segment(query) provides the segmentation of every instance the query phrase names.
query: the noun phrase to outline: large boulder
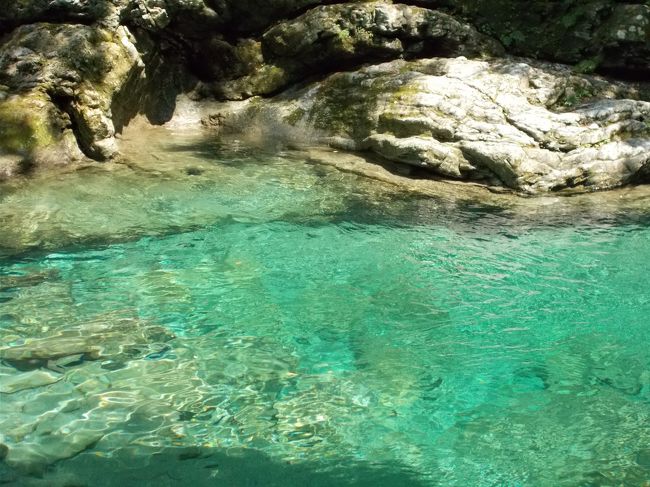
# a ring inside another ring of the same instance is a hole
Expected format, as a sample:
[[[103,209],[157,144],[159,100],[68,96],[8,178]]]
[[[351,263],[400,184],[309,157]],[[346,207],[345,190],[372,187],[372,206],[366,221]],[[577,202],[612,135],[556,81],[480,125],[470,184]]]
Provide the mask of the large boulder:
[[[497,42],[479,33],[470,26],[444,13],[424,8],[381,2],[356,2],[316,7],[294,19],[281,22],[265,31],[258,43],[239,43],[231,49],[231,56],[225,56],[229,63],[245,67],[243,77],[241,70],[229,73],[217,68],[215,75],[222,77],[215,85],[215,92],[218,97],[237,99],[276,92],[313,74],[325,73],[356,66],[364,63],[401,57],[450,56],[466,55],[471,57],[502,54],[502,48]],[[222,52],[228,52],[222,40]],[[228,74],[235,80],[227,81]]]
[[[32,24],[17,28],[0,50],[0,156],[18,157],[23,161],[63,161],[82,157],[80,150],[89,157],[99,160],[109,159],[117,153],[114,120],[122,109],[114,103],[123,91],[132,89],[144,71],[143,55],[135,45],[136,41],[127,28],[122,26],[112,30],[92,26],[44,24]]]
[[[326,142],[338,148],[371,151],[387,159],[418,167],[447,178],[475,180],[502,185],[522,192],[535,192],[577,187],[589,190],[615,187],[643,176],[650,166],[650,103],[632,99],[638,95],[634,89],[599,78],[575,75],[566,67],[516,59],[488,61],[471,60],[462,57],[453,59],[438,58],[411,62],[400,60],[334,75],[306,88],[290,91],[271,100],[253,99],[246,102],[225,104],[206,121],[235,131],[260,127],[271,137],[282,135],[291,142]]]

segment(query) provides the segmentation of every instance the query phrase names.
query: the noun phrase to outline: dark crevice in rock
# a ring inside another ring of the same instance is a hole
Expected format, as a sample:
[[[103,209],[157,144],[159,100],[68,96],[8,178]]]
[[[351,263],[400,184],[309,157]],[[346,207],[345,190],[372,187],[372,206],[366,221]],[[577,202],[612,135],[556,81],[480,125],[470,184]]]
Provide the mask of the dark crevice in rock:
[[[248,68],[238,57],[236,50],[237,41],[229,41],[221,37],[217,37],[198,43],[186,43],[180,38],[176,44],[178,51],[182,54],[188,70],[201,81],[209,82],[217,80],[223,80],[234,79],[247,74]],[[206,56],[210,60],[206,62]]]
[[[291,2],[285,2],[285,8],[280,8],[273,6],[273,2],[253,2],[257,5],[249,5],[250,1],[244,1],[238,0],[231,8],[228,21],[223,24],[219,31],[223,36],[224,40],[235,42],[243,37],[258,37],[265,31],[282,22],[291,21],[320,6],[328,5],[345,4],[339,0],[307,0],[303,7],[290,8],[286,6]],[[251,12],[251,8],[256,9],[255,13]],[[238,21],[232,21],[235,17]]]
[[[617,66],[613,67],[601,67],[597,69],[597,72],[602,75],[612,79],[635,83],[638,82],[643,82],[648,83],[650,79],[650,66],[645,66],[642,70],[638,67],[630,67]]]
[[[96,154],[89,146],[87,138],[83,136],[83,134],[78,122],[78,117],[73,108],[74,97],[60,94],[52,93],[50,95],[50,99],[55,108],[62,114],[64,119],[68,122],[68,127],[72,132],[77,142],[78,147],[85,156],[91,159],[99,159]]]
[[[190,77],[184,75],[184,64],[176,57],[175,52],[164,52],[157,48],[149,54],[142,71],[133,71],[122,88],[115,94],[111,102],[111,108],[112,118],[116,133],[121,133],[124,127],[134,118],[140,114],[144,115],[151,124],[161,125],[171,120],[176,108],[176,100],[178,95],[191,89],[194,85]]]
[[[442,57],[452,57],[458,53],[460,47],[457,42],[446,39],[437,40],[413,41],[399,39],[404,43],[404,53],[401,57],[405,59],[412,60]]]
[[[644,169],[636,173],[633,177],[629,182],[631,184],[646,184],[650,183],[650,167],[645,167]]]
[[[18,174],[22,176],[26,176],[32,173],[37,167],[37,163],[32,156],[29,154],[24,157],[18,162]]]

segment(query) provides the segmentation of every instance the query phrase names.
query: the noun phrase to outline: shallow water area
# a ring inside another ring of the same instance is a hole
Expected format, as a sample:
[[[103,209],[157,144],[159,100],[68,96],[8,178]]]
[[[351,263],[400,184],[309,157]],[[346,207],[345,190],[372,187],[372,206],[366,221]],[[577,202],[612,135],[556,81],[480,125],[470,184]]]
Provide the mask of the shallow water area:
[[[41,175],[0,187],[0,445],[0,480],[10,485],[196,485],[569,486],[650,485],[650,287],[646,269],[650,251],[650,191],[641,187],[593,195],[529,198],[493,194],[471,186],[426,182],[404,187],[399,179],[366,177],[331,166],[348,155],[312,151],[268,150],[212,140],[208,134],[158,128],[145,135],[125,135],[123,163]]]

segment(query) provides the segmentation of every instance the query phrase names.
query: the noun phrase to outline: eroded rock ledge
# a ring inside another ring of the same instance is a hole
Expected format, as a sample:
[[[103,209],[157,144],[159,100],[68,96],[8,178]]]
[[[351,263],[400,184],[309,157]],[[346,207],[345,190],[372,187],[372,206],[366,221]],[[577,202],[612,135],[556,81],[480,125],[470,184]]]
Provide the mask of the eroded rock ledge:
[[[576,72],[596,69],[643,80],[650,71],[650,6],[603,0],[533,7],[513,17],[514,0],[499,0],[490,11],[468,0],[441,0],[346,2],[308,0],[255,2],[227,0],[38,0],[12,3],[0,15],[0,81],[0,180],[32,168],[90,158],[100,161],[119,157],[119,133],[134,115],[144,112],[152,123],[164,123],[173,116],[176,96],[184,91],[196,99],[245,100],[224,105],[207,118],[209,124],[244,133],[255,127],[273,138],[295,143],[314,142],[355,151],[371,151],[389,160],[418,167],[442,177],[477,181],[528,193],[568,188],[603,189],[646,180],[649,174],[650,123],[647,85],[608,81]],[[506,52],[574,63],[576,68],[508,56]],[[512,17],[507,29],[497,22],[500,14]]]

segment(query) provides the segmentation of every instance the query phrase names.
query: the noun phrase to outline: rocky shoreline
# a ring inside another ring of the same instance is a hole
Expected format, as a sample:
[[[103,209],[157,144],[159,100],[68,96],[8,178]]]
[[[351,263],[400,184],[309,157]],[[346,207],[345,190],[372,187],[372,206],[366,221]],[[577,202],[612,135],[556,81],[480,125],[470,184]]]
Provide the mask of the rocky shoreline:
[[[204,108],[204,124],[216,129],[215,138],[225,133],[263,137],[293,145],[317,145],[375,154],[391,162],[413,166],[438,177],[468,181],[530,194],[561,190],[590,191],[646,182],[650,173],[650,97],[647,80],[650,72],[650,6],[642,3],[599,2],[567,2],[561,6],[534,6],[501,24],[499,15],[510,15],[516,1],[502,0],[487,10],[468,1],[366,2],[294,1],[248,2],[221,0],[121,0],[89,2],[41,0],[9,6],[0,16],[0,181],[41,168],[90,160],[107,161],[120,159],[119,135],[136,115],[144,115],[152,124],[163,124],[179,116],[177,98],[184,93]]]

